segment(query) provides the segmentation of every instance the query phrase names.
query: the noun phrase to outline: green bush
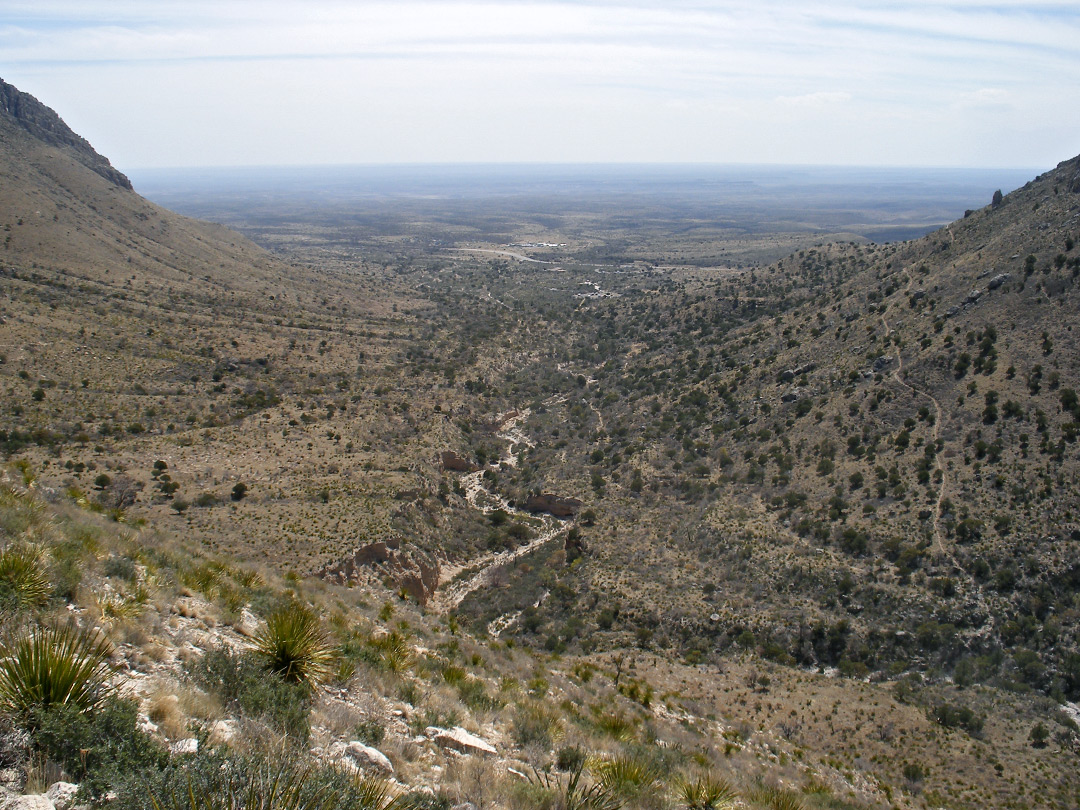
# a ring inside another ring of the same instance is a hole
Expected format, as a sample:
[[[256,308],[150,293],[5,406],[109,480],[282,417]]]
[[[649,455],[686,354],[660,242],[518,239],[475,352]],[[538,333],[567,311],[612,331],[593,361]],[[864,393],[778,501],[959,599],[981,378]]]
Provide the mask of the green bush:
[[[102,797],[122,775],[149,768],[163,768],[168,760],[168,752],[152,738],[138,728],[138,710],[135,702],[110,696],[93,712],[85,712],[71,704],[57,704],[39,707],[31,712],[29,725],[33,728],[32,743],[35,751],[58,765],[94,799]]]
[[[117,798],[109,805],[112,810],[146,810],[149,806],[159,810],[413,810],[414,806],[407,797],[393,798],[389,783],[380,778],[359,779],[343,771],[328,767],[308,766],[289,756],[281,758],[269,754],[258,757],[236,757],[219,750],[208,750],[173,762],[162,768],[133,773],[116,788]]]
[[[199,659],[188,666],[188,675],[199,685],[219,698],[230,711],[238,711],[251,718],[265,722],[277,730],[306,743],[310,733],[309,718],[313,691],[305,683],[289,682],[267,670],[261,661],[251,654],[242,655],[223,648],[208,651]]]
[[[0,642],[0,710],[25,719],[36,709],[58,705],[70,705],[79,711],[88,711],[97,707],[107,694],[108,662],[110,651],[106,641],[95,633],[70,623],[57,627],[36,627],[11,640]]]

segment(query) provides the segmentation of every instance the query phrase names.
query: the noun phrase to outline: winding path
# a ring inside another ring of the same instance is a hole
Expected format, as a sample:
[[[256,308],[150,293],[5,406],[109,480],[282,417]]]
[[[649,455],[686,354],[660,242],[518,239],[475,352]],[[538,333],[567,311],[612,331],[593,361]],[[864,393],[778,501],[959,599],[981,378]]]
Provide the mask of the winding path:
[[[935,445],[939,441],[942,418],[942,409],[937,399],[928,392],[916,388],[902,379],[903,361],[899,347],[897,347],[897,364],[891,376],[896,383],[910,391],[915,395],[925,397],[932,402],[935,412],[932,435]],[[947,475],[943,464],[938,464],[937,469],[942,473],[934,508],[933,541],[938,553],[949,558],[956,565],[956,561],[952,554],[946,549],[942,539],[941,524],[942,504],[946,496]],[[906,297],[915,279],[908,270],[903,270],[909,280],[903,291]],[[890,337],[892,331],[883,313],[880,317],[884,327],[886,340]]]

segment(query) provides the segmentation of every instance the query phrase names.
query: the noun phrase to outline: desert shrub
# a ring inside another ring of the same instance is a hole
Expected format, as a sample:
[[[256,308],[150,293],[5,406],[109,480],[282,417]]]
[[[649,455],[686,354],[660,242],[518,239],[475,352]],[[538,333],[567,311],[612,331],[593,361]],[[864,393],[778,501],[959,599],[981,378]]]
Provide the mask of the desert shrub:
[[[305,683],[289,682],[273,672],[267,670],[262,662],[252,655],[237,654],[223,648],[209,651],[188,666],[188,674],[195,683],[217,696],[229,710],[237,710],[251,718],[265,722],[279,731],[305,742],[311,732],[309,719],[313,690]]]
[[[385,733],[385,729],[383,725],[374,719],[368,719],[357,724],[354,731],[355,739],[372,746],[376,746],[383,741]]]
[[[136,567],[134,561],[128,557],[117,555],[113,555],[106,559],[103,566],[103,570],[106,576],[133,582],[136,580]]]
[[[560,718],[541,703],[531,702],[517,706],[512,717],[512,734],[516,742],[522,747],[536,745],[546,750],[550,749],[554,742],[562,735],[562,727]]]
[[[138,728],[138,708],[134,702],[110,695],[93,711],[87,712],[70,703],[42,706],[32,710],[29,724],[33,727],[32,744],[35,751],[61,767],[92,798],[99,799],[125,774],[148,768],[162,768],[168,760],[168,751],[150,736]]]
[[[143,810],[151,806],[159,810],[414,810],[407,797],[395,798],[387,781],[374,777],[359,779],[339,769],[305,765],[291,756],[277,757],[268,754],[257,757],[236,757],[219,750],[209,750],[173,761],[164,768],[133,773],[116,790],[116,798],[109,806],[115,810]]]
[[[11,610],[18,611],[39,606],[47,600],[51,592],[51,585],[42,561],[42,553],[36,546],[21,544],[11,544],[0,552],[0,610]]]
[[[962,728],[970,734],[977,735],[982,731],[984,719],[968,707],[949,703],[940,703],[930,711],[931,718],[946,728]]]
[[[781,788],[770,786],[759,786],[749,792],[748,797],[754,803],[770,810],[802,810],[806,807],[799,794]]]
[[[561,771],[572,772],[578,771],[585,766],[587,755],[586,751],[579,746],[567,746],[559,749],[556,759],[556,768]]]
[[[331,644],[322,629],[317,615],[306,607],[297,603],[291,603],[273,612],[267,619],[266,627],[256,636],[254,653],[268,670],[278,675],[287,682],[314,687],[327,678],[333,654]]]
[[[71,622],[65,625],[36,627],[0,643],[0,710],[21,718],[29,718],[33,710],[56,705],[71,705],[79,711],[88,711],[97,707],[108,693],[107,682],[109,674],[108,660],[110,652],[107,642],[92,631],[79,628]]]

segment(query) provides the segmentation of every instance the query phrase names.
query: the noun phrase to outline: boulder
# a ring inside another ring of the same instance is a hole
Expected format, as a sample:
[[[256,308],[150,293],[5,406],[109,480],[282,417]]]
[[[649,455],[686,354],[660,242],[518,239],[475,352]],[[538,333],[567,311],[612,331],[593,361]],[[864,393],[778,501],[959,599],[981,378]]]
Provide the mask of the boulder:
[[[443,748],[454,750],[467,754],[482,755],[497,755],[496,749],[484,740],[460,727],[454,727],[450,729],[442,729],[435,727],[429,727],[424,731],[436,744]]]
[[[377,749],[366,745],[359,741],[350,741],[346,748],[346,753],[362,767],[374,769],[388,775],[394,773],[394,768],[387,756]]]
[[[1004,273],[994,276],[988,283],[988,290],[994,290],[1002,286],[1010,277],[1010,273]]]
[[[966,303],[974,303],[978,301],[983,294],[981,290],[976,289],[971,291],[968,295],[965,300]]]
[[[884,369],[892,363],[892,358],[888,356],[881,356],[876,359],[873,364],[873,370],[876,372]]]
[[[958,314],[962,310],[961,306],[957,305],[954,305],[949,307],[946,311],[946,317],[952,317]]]
[[[792,369],[787,370],[783,371],[779,374],[779,381],[782,383],[786,382],[790,382],[794,379],[796,375],[796,371]]]
[[[67,810],[75,804],[75,797],[79,789],[79,785],[74,783],[59,781],[50,786],[45,795],[49,798],[56,810]]]
[[[799,394],[795,391],[788,391],[781,396],[781,401],[787,403],[794,402],[799,399]]]

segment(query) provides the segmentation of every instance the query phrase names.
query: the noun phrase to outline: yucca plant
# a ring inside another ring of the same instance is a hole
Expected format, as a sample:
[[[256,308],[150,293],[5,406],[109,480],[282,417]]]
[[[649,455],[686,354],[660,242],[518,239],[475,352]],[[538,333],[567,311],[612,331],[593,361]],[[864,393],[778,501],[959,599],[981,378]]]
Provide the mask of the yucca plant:
[[[642,798],[656,793],[661,789],[663,773],[656,763],[643,757],[630,754],[621,754],[610,759],[599,760],[592,767],[600,785],[615,795],[628,799]]]
[[[600,783],[589,784],[584,778],[583,769],[580,765],[572,769],[569,775],[565,780],[547,770],[538,771],[534,767],[532,775],[526,775],[530,783],[547,791],[553,798],[553,810],[620,810],[623,801],[612,790]]]
[[[22,609],[40,606],[48,599],[51,591],[51,585],[43,564],[41,548],[33,545],[20,543],[9,545],[0,552],[0,607],[7,606]]]
[[[677,785],[676,794],[680,804],[688,810],[723,810],[734,807],[737,794],[732,785],[727,780],[706,775],[693,779],[687,779],[682,781]]]
[[[105,639],[92,631],[78,628],[74,623],[58,626],[42,626],[0,643],[0,710],[26,719],[34,709],[70,704],[82,711],[89,711],[98,707],[109,691],[107,682],[110,672],[108,663],[110,650]]]
[[[331,664],[334,656],[331,642],[323,631],[318,617],[313,611],[298,603],[290,603],[272,613],[267,619],[266,625],[256,637],[254,651],[266,668],[283,678],[286,682],[301,683],[314,687],[329,677]]]

